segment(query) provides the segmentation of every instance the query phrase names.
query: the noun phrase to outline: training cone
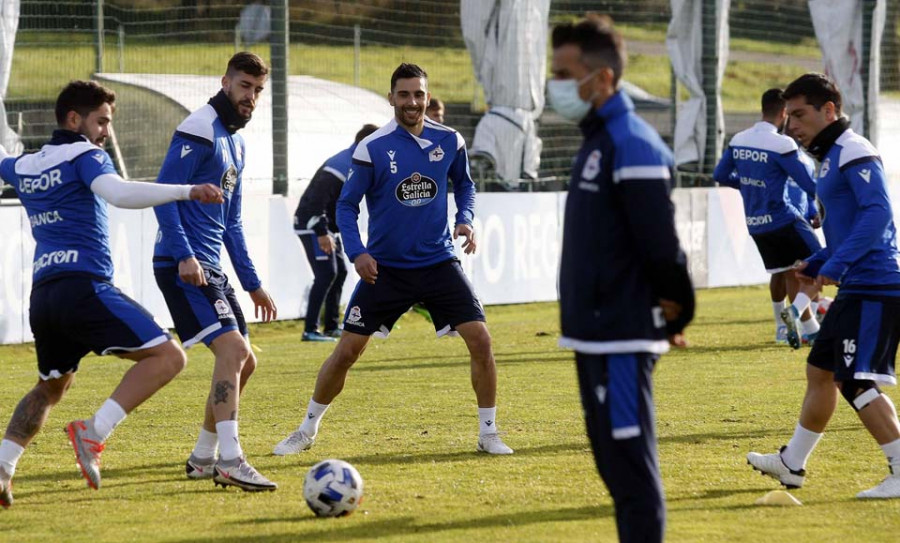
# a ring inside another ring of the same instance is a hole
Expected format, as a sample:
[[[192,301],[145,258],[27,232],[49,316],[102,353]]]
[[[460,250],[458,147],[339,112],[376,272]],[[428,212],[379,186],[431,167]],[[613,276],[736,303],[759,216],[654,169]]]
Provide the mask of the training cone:
[[[251,343],[251,347],[253,351],[257,353],[261,353],[262,351],[262,349],[255,344]]]
[[[767,493],[755,502],[758,505],[785,506],[798,506],[803,504],[800,501],[788,492],[783,490],[775,490]]]

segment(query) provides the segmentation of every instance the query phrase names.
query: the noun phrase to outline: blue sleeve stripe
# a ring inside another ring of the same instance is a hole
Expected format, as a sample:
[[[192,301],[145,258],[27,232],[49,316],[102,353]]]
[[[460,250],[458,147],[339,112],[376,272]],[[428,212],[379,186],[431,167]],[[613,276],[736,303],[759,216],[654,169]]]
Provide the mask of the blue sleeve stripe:
[[[670,170],[667,166],[659,165],[654,165],[650,166],[630,166],[619,168],[613,172],[613,179],[614,183],[618,183],[624,180],[649,179],[656,179],[667,180],[671,178],[671,174]]]
[[[840,167],[840,171],[843,172],[847,169],[854,166],[864,163],[875,162],[881,163],[881,158],[877,155],[870,155],[868,156],[861,157],[848,162]]]
[[[176,130],[174,134],[179,137],[188,140],[204,145],[208,147],[213,147],[213,142],[207,139],[200,136]]]

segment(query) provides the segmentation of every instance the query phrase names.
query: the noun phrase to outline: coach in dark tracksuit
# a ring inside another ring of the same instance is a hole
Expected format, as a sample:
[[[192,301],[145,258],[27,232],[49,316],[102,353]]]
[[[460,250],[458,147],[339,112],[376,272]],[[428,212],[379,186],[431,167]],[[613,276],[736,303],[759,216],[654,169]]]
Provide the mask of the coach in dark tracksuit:
[[[335,218],[335,206],[351,166],[353,152],[358,142],[376,130],[377,126],[368,123],[357,133],[354,145],[329,158],[317,171],[301,198],[295,213],[294,228],[302,243],[314,275],[314,281],[309,294],[303,341],[332,341],[340,335],[339,322],[339,305],[343,284],[347,274],[343,248]],[[323,302],[325,306],[324,317],[324,334],[318,333],[318,322]]]
[[[587,430],[599,472],[614,501],[619,539],[628,542],[662,542],[665,523],[665,501],[659,472],[651,375],[657,359],[673,345],[685,346],[682,332],[694,314],[694,294],[684,255],[679,246],[670,196],[673,165],[672,154],[652,128],[635,114],[631,99],[616,88],[625,61],[621,38],[608,18],[594,16],[583,22],[558,26],[553,33],[553,80],[548,82],[549,100],[560,115],[580,121],[585,140],[575,160],[566,205],[559,287],[562,328],[561,346],[574,349]]]

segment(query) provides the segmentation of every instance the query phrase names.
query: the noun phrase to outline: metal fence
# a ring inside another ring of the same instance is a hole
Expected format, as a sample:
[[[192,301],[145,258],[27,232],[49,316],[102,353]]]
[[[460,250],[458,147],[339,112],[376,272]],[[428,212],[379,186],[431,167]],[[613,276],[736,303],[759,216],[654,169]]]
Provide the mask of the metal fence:
[[[54,128],[52,104],[60,88],[71,79],[86,78],[100,72],[220,75],[230,54],[242,47],[271,58],[263,13],[242,19],[242,13],[251,2],[232,0],[113,0],[73,1],[21,0],[21,13],[6,104],[10,126],[19,133],[28,149],[36,149]],[[446,122],[470,140],[485,107],[461,34],[458,2],[450,0],[293,0],[289,2],[289,75],[308,75],[349,84],[386,94],[390,74],[400,61],[416,62],[429,70],[431,90],[448,104]],[[758,117],[758,97],[766,88],[784,85],[805,71],[821,70],[821,56],[815,42],[806,2],[787,0],[746,0],[730,2],[731,53],[722,93],[728,134],[744,129]],[[626,38],[630,58],[625,79],[648,92],[653,99],[638,101],[638,108],[667,140],[672,140],[674,108],[685,91],[674,83],[664,42],[670,11],[669,0],[620,0],[598,1],[554,0],[551,4],[551,22],[571,20],[588,11],[611,13]],[[153,178],[163,158],[169,137],[184,113],[163,98],[118,85],[121,113],[116,120],[117,133],[123,144],[123,160],[132,178]],[[581,138],[575,126],[557,117],[548,107],[537,124],[543,147],[539,181],[523,185],[526,190],[557,190],[564,187],[573,154]],[[900,98],[898,55],[898,0],[890,0],[883,49],[883,89]],[[490,184],[490,171],[478,170],[485,188],[505,189],[502,185]],[[703,183],[703,177],[685,173],[684,184]],[[259,8],[271,2],[257,2]]]

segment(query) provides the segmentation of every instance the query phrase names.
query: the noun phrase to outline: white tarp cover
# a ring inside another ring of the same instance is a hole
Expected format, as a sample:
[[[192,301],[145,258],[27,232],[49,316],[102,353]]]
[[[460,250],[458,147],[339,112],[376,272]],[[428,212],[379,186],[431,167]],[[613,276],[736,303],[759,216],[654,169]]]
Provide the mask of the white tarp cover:
[[[20,0],[1,0],[0,5],[0,142],[10,154],[18,154],[22,149],[18,136],[8,125],[5,107],[5,101],[11,70],[20,10]]]
[[[871,27],[871,48],[868,69],[868,97],[863,97],[863,84],[861,71],[863,59],[863,0],[809,0],[809,9],[818,43],[822,52],[825,73],[835,81],[843,96],[843,111],[850,119],[853,131],[867,136],[877,146],[878,122],[878,96],[880,89],[880,48],[886,13],[885,0],[876,0]],[[863,131],[863,119],[866,106],[869,113],[868,134]]]
[[[546,51],[550,0],[461,0],[460,12],[463,37],[471,57],[476,77],[484,89],[485,100],[491,110],[479,121],[471,147],[472,154],[486,154],[493,159],[498,177],[507,182],[514,182],[523,177],[536,178],[539,166],[541,141],[537,136],[534,121],[540,117],[544,106],[544,90],[547,65]]]
[[[703,0],[671,0],[672,18],[668,27],[666,43],[675,75],[686,88],[689,94],[688,100],[679,106],[677,111],[674,141],[675,160],[678,165],[693,162],[704,164],[714,164],[718,159],[724,137],[724,117],[720,101],[717,113],[717,133],[716,156],[704,157],[707,130],[706,121],[706,108],[707,100],[703,90],[702,55],[702,38],[705,30],[702,26],[702,10]],[[728,18],[731,0],[717,0],[717,33],[718,63],[716,75],[715,93],[720,96],[721,84],[728,58],[729,27]]]

